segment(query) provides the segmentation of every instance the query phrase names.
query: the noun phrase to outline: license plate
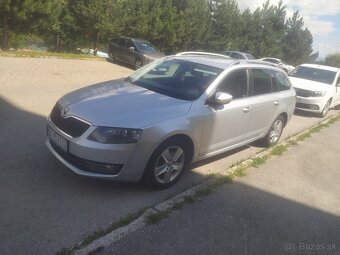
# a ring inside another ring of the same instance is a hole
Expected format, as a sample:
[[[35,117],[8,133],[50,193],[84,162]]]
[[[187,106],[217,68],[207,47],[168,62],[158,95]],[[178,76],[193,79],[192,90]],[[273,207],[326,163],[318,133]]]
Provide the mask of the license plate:
[[[63,138],[53,130],[52,129],[48,127],[47,132],[47,134],[51,141],[61,149],[66,152],[67,152],[68,147],[68,143],[66,139]]]

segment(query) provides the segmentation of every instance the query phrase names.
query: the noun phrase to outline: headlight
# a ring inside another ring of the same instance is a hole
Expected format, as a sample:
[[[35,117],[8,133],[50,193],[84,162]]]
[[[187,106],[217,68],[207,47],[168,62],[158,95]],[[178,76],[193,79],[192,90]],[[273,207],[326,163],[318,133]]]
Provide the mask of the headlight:
[[[145,59],[149,61],[153,61],[155,59],[152,57],[144,54]]]
[[[317,97],[321,97],[325,95],[326,92],[324,91],[314,91],[312,92],[313,96]]]
[[[91,134],[88,138],[90,140],[106,144],[123,144],[136,143],[140,137],[142,133],[142,129],[117,128],[107,127],[97,127]]]

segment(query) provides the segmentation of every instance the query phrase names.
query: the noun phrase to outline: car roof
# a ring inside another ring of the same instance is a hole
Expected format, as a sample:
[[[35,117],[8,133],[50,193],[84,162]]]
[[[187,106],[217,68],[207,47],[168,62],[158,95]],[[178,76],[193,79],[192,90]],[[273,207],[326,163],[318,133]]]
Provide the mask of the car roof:
[[[126,39],[130,39],[134,41],[143,42],[147,42],[150,43],[148,41],[143,39],[135,38],[124,36],[119,36],[118,38]]]
[[[242,59],[234,59],[221,56],[213,55],[209,55],[209,53],[206,55],[197,55],[193,54],[183,55],[177,55],[169,56],[168,58],[185,60],[188,61],[200,64],[202,64],[222,69],[226,69],[232,66],[237,65],[250,65],[253,67],[259,67],[272,68],[276,70],[282,71],[282,70],[278,68],[273,64],[266,62],[254,60]]]
[[[271,59],[280,61],[282,60],[278,58],[268,57],[264,57],[260,59]]]
[[[338,72],[340,69],[335,67],[323,65],[313,64],[303,64],[299,66],[302,66],[307,67],[320,69],[325,70],[331,71]]]

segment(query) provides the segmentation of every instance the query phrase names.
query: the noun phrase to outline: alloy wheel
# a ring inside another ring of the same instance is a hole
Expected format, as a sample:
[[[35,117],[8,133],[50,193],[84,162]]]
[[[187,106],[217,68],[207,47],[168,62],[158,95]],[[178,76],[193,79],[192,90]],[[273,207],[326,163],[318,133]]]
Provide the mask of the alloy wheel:
[[[166,148],[160,155],[157,160],[156,163],[154,171],[155,177],[158,182],[164,184],[172,182],[180,174],[184,167],[185,161],[185,154],[182,148],[178,146],[173,146]]]

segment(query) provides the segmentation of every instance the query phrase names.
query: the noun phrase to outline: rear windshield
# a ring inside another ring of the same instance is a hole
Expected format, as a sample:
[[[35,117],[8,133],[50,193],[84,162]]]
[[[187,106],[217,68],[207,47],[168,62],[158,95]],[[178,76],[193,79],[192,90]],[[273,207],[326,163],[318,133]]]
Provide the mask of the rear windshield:
[[[252,60],[255,59],[252,55],[248,54],[245,54],[247,58]]]
[[[144,67],[129,76],[131,82],[136,85],[143,87],[161,94],[180,99],[192,101],[198,99],[208,87],[217,77],[223,70],[223,69],[183,60],[175,59],[169,60],[161,60],[154,62],[150,65]]]
[[[303,66],[299,66],[290,73],[289,76],[294,77],[310,80],[327,84],[332,84],[335,78],[336,74],[337,73],[333,71],[323,70],[323,69],[307,67]]]

